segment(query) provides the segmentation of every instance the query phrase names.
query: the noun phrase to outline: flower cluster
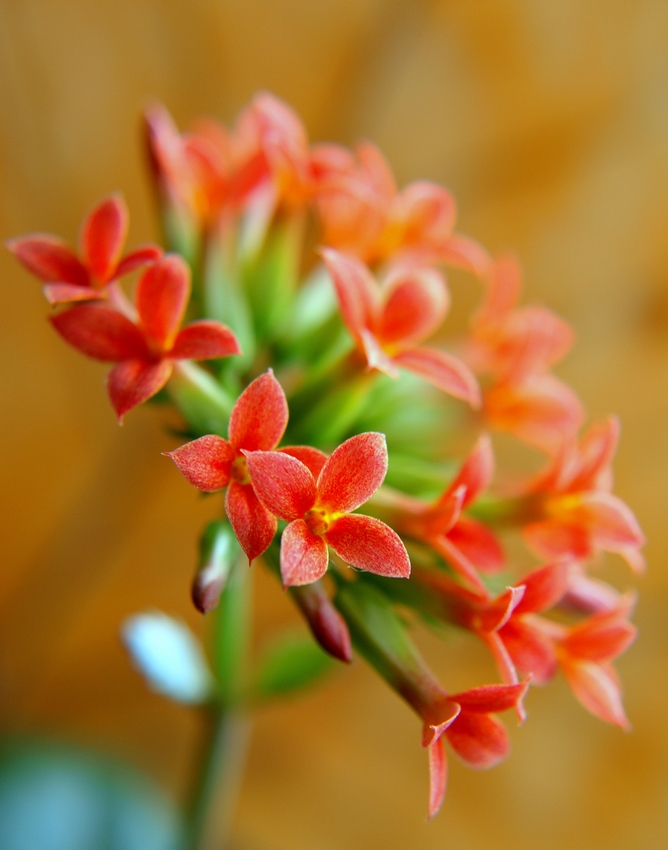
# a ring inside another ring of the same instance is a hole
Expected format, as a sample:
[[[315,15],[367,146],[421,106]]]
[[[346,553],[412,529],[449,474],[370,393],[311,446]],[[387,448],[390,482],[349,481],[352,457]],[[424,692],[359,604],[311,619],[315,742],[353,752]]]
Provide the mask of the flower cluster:
[[[526,690],[562,672],[575,696],[590,713],[621,727],[628,726],[612,662],[635,637],[629,618],[634,600],[589,572],[604,551],[621,555],[636,572],[642,569],[642,533],[630,509],[611,492],[611,465],[620,428],[613,417],[580,434],[586,415],[576,393],[551,372],[572,345],[572,329],[546,308],[519,305],[521,274],[512,256],[493,257],[476,241],[455,231],[456,206],[446,188],[421,180],[398,190],[389,166],[375,146],[311,145],[299,118],[279,99],[260,93],[229,129],[207,119],[182,134],[162,106],[146,112],[147,147],[165,246],[144,246],[120,259],[128,229],[128,212],[117,194],[103,201],[83,221],[80,256],[53,236],[33,235],[10,241],[9,250],[43,283],[53,326],[65,341],[89,357],[114,364],[106,385],[118,419],[162,390],[181,415],[189,441],[166,453],[189,483],[205,493],[225,492],[215,535],[236,541],[213,563],[209,536],[193,585],[193,600],[202,612],[215,608],[230,571],[225,559],[259,560],[279,574],[317,641],[330,655],[350,662],[353,647],[421,717],[430,767],[430,816],[439,811],[446,785],[445,741],[472,767],[489,767],[507,756],[507,730],[496,715],[511,708],[523,720]],[[484,642],[498,671],[499,681],[450,695],[423,661],[412,635],[421,621],[453,624]],[[448,269],[462,270],[481,297],[467,331],[447,341]],[[496,470],[494,440],[499,431],[544,454],[544,471],[519,483],[510,470]],[[519,534],[535,564],[527,571],[506,558],[506,540]],[[143,266],[131,299],[118,282]],[[462,444],[470,446],[465,458],[452,456]]]

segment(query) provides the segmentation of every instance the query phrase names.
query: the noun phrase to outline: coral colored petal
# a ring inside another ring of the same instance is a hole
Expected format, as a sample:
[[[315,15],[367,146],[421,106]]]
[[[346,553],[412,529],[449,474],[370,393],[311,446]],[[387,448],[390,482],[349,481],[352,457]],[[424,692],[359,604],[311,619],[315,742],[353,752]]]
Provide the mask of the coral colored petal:
[[[394,360],[396,364],[418,375],[450,395],[468,402],[472,407],[477,408],[480,404],[480,392],[476,378],[468,367],[459,359],[440,350],[423,347],[417,347],[395,355]]]
[[[442,805],[445,795],[447,784],[447,763],[444,745],[440,737],[430,745],[428,750],[429,760],[429,819],[433,818],[439,811]]]
[[[324,536],[327,542],[339,556],[353,567],[383,576],[409,578],[411,569],[410,561],[403,542],[396,532],[378,519],[358,514],[344,515],[336,520]]]
[[[200,320],[189,324],[179,332],[169,356],[174,359],[181,359],[202,360],[225,357],[241,353],[237,339],[231,330],[224,325],[214,320]]]
[[[59,239],[48,235],[34,234],[36,235],[11,240],[6,243],[8,248],[17,258],[27,270],[45,282],[59,282],[86,287],[90,285],[89,275],[86,269],[69,247]]]
[[[371,331],[364,329],[360,332],[359,341],[367,361],[367,365],[369,369],[375,369],[384,373],[395,380],[399,377],[399,371],[395,363],[393,358],[386,354],[382,348],[380,343]]]
[[[387,472],[388,459],[385,435],[375,432],[367,432],[350,438],[335,450],[324,465],[317,482],[318,496],[318,505],[333,512],[342,513],[353,511],[369,499],[381,485]]]
[[[168,359],[155,363],[142,360],[125,360],[112,369],[107,378],[107,389],[114,409],[120,422],[128,411],[152,397],[165,385],[171,376],[173,365]]]
[[[316,495],[315,479],[307,467],[296,458],[285,453],[256,451],[246,453],[247,464],[254,490],[262,503],[271,513],[281,519],[291,521],[301,517],[314,506]]]
[[[277,519],[265,509],[258,499],[252,487],[231,481],[227,489],[225,503],[226,513],[239,542],[250,562],[264,553],[270,546],[277,529]]]
[[[490,574],[497,573],[504,568],[506,560],[502,547],[495,535],[487,526],[467,516],[462,516],[448,533],[448,537],[460,552],[483,573]]]
[[[570,561],[561,561],[554,564],[550,564],[533,571],[522,578],[518,584],[525,587],[524,595],[516,610],[516,614],[531,613],[537,613],[551,608],[559,602],[569,588],[571,565]]]
[[[519,300],[522,283],[522,272],[518,258],[512,254],[505,254],[498,257],[489,270],[487,277],[487,294],[481,308],[474,318],[474,325],[480,325],[495,324],[505,318]]]
[[[328,458],[328,455],[320,450],[309,446],[289,446],[278,449],[278,451],[287,454],[300,460],[311,472],[316,480]]]
[[[359,339],[360,332],[364,329],[373,329],[379,309],[379,291],[376,283],[368,269],[360,260],[330,248],[324,248],[321,253],[334,284],[343,319],[354,338]]]
[[[48,283],[43,286],[44,294],[48,302],[53,305],[81,301],[100,300],[106,298],[106,292],[88,287],[65,283]]]
[[[228,441],[217,435],[205,435],[180,447],[173,451],[164,453],[174,461],[179,470],[190,483],[204,492],[213,492],[221,489],[227,485],[230,479],[230,473],[232,464],[236,453]]]
[[[50,318],[51,322],[60,335],[71,345],[86,355],[99,360],[114,362],[130,359],[147,359],[147,351],[144,338],[140,331],[126,316],[115,310],[93,305],[83,305],[73,307]]]
[[[525,694],[528,687],[528,682],[512,684],[502,684],[488,685],[475,688],[450,696],[451,700],[461,705],[462,711],[487,714],[501,712],[513,708]]]
[[[509,741],[505,727],[497,718],[486,714],[479,714],[466,711],[462,711],[456,720],[445,732],[448,741],[455,751],[469,766],[480,769],[489,768],[497,764],[507,756],[509,751]]]
[[[529,624],[526,620],[512,618],[497,634],[501,639],[514,664],[523,675],[531,675],[535,684],[545,684],[553,678],[557,665],[557,659],[554,641],[538,629]]]
[[[463,485],[467,488],[462,508],[464,508],[476,499],[478,495],[487,489],[491,481],[494,470],[494,458],[491,440],[487,434],[483,434],[478,440],[448,490],[452,491]]]
[[[600,491],[580,494],[577,505],[571,513],[572,521],[589,529],[595,543],[598,547],[610,551],[617,551],[626,547],[638,548],[645,544],[644,536],[633,514],[626,504],[614,495]]]
[[[117,265],[113,275],[113,279],[120,278],[142,266],[154,262],[163,256],[163,251],[159,246],[153,245],[146,245],[136,249],[124,257]]]
[[[549,558],[568,556],[582,560],[588,559],[593,553],[591,537],[588,530],[579,524],[563,520],[551,519],[529,524],[523,530],[523,534],[528,546],[541,556]]]
[[[284,433],[288,420],[288,407],[284,392],[280,384],[274,376],[271,369],[254,380],[242,393],[235,404],[230,417],[228,435],[231,443],[237,449],[270,451],[276,447]]]
[[[629,723],[623,708],[618,680],[612,668],[600,665],[593,662],[581,661],[573,664],[562,664],[562,671],[577,700],[593,715],[605,721],[625,729],[629,729]]]
[[[450,235],[456,219],[456,204],[451,194],[440,186],[428,181],[416,181],[403,188],[397,199],[401,207],[404,226],[404,244],[408,247],[438,247],[446,241]]]
[[[443,277],[434,269],[417,268],[398,271],[389,277],[383,286],[385,302],[376,332],[383,344],[393,344],[414,345],[431,335],[440,325],[447,312],[450,299]]]
[[[138,283],[135,298],[140,320],[140,324],[146,335],[150,339],[164,350],[168,350],[172,347],[185,312],[190,293],[190,270],[184,260],[178,255],[171,254],[166,256],[148,268],[142,275]]]
[[[561,648],[571,656],[598,662],[610,661],[625,651],[635,638],[637,630],[626,618],[624,612],[614,611],[595,615],[574,628],[562,643]]]
[[[466,496],[466,489],[464,485],[454,489],[451,487],[438,499],[436,503],[421,514],[414,523],[408,522],[411,533],[417,532],[418,537],[431,537],[445,535],[449,533],[460,518],[462,505]]]
[[[113,195],[94,208],[84,221],[82,232],[82,252],[89,269],[96,278],[106,282],[112,278],[119,260],[127,235],[129,219],[127,207],[121,195]]]
[[[606,473],[615,453],[619,437],[620,427],[618,419],[613,416],[601,423],[594,424],[584,436],[578,448],[578,458],[577,471],[568,483],[567,492],[576,492],[587,490],[603,489],[600,480]]]
[[[483,278],[487,272],[491,262],[488,252],[476,241],[460,234],[452,234],[438,249],[438,257],[443,263],[469,271],[478,277]]]
[[[328,564],[328,557],[327,546],[324,539],[312,533],[302,519],[297,519],[289,524],[284,530],[281,540],[280,560],[282,580],[284,587],[309,584],[319,579],[325,574]]]
[[[441,555],[451,568],[484,598],[489,598],[489,592],[486,586],[479,576],[475,567],[454,544],[447,535],[441,535],[435,537],[429,538],[427,542]]]
[[[518,587],[509,587],[491,602],[484,606],[477,616],[473,615],[471,626],[476,627],[476,618],[479,623],[479,630],[485,632],[493,632],[502,628],[509,620],[517,608],[524,594],[524,586]]]

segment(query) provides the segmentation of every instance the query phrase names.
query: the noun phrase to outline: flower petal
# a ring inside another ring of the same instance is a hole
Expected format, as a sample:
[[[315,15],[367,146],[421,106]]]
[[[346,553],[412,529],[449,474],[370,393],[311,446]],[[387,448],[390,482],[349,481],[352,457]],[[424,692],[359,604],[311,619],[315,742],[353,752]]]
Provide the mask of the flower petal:
[[[241,353],[237,338],[231,330],[224,325],[214,320],[200,320],[187,325],[178,334],[169,356],[174,359],[181,359],[202,360],[225,357]]]
[[[551,608],[559,602],[569,588],[571,565],[569,561],[564,560],[535,570],[522,578],[518,585],[524,587],[524,594],[516,609],[516,613],[537,613]]]
[[[269,451],[275,448],[280,441],[288,422],[288,407],[283,389],[271,369],[250,383],[239,397],[231,413],[228,433],[231,444],[237,449]]]
[[[282,579],[284,587],[309,584],[319,579],[325,574],[328,564],[328,557],[327,546],[323,538],[312,533],[303,519],[297,519],[289,524],[285,529],[281,539],[280,562]]]
[[[311,472],[316,480],[329,456],[325,452],[310,446],[289,446],[278,449],[278,451],[287,454],[300,460]]]
[[[43,286],[43,290],[46,300],[53,305],[82,301],[101,300],[106,298],[106,292],[86,286],[82,286],[66,283],[48,283]]]
[[[509,754],[509,741],[505,727],[497,718],[489,715],[462,711],[455,721],[444,733],[450,744],[457,753],[469,766],[480,769],[489,768],[500,762]],[[502,687],[515,687],[513,686],[498,686]]]
[[[447,763],[445,751],[442,738],[439,738],[430,745],[428,750],[429,760],[429,812],[428,817],[431,819],[438,813],[442,805],[444,799],[447,786]]]
[[[423,347],[418,347],[398,353],[394,358],[396,364],[418,375],[450,395],[468,402],[472,407],[477,408],[480,404],[480,392],[477,381],[470,369],[460,359],[440,350]]]
[[[6,244],[8,248],[17,258],[27,270],[45,282],[61,282],[86,287],[90,285],[89,276],[87,270],[73,252],[64,242],[50,235],[35,234],[31,236],[10,240]]]
[[[360,332],[364,329],[373,329],[380,305],[380,297],[377,285],[369,270],[360,260],[330,248],[324,248],[321,253],[334,283],[343,319],[354,338],[359,339]]]
[[[62,337],[71,345],[88,356],[102,361],[113,362],[131,359],[146,359],[148,355],[143,335],[139,329],[124,315],[117,311],[104,307],[93,305],[80,305],[50,317],[51,323]]]
[[[318,478],[318,505],[338,513],[346,513],[354,510],[368,500],[381,485],[387,472],[388,459],[385,435],[375,432],[368,432],[349,438],[334,451],[325,464]]]
[[[231,466],[235,456],[235,451],[228,441],[217,435],[205,435],[178,448],[171,452],[165,452],[166,456],[171,458],[185,478],[193,485],[204,492],[213,492],[221,489],[229,483]]]
[[[82,253],[88,267],[94,276],[101,281],[108,281],[113,277],[127,236],[129,219],[127,207],[121,195],[117,194],[105,200],[93,209],[84,221],[82,232]]]
[[[497,684],[478,687],[450,696],[451,700],[461,705],[462,711],[487,714],[501,712],[513,708],[524,696],[528,687],[528,682],[513,684]]]
[[[494,472],[494,458],[491,440],[488,434],[483,434],[478,440],[450,486],[448,492],[453,491],[462,485],[466,487],[465,497],[461,507],[464,508],[476,499],[478,495],[486,490],[490,483]]]
[[[113,275],[113,279],[117,279],[122,277],[140,267],[154,262],[162,257],[163,253],[162,249],[158,246],[154,245],[146,245],[138,248],[125,256],[118,264]]]
[[[483,246],[472,238],[456,233],[447,238],[438,249],[438,257],[445,264],[466,270],[481,278],[485,277],[491,261],[489,254]]]
[[[231,481],[227,489],[225,501],[226,513],[239,542],[250,562],[264,553],[270,546],[277,529],[277,519],[267,511],[258,499],[251,485],[242,485],[235,481]]]
[[[384,344],[394,344],[413,345],[428,337],[439,327],[448,310],[450,299],[443,277],[434,269],[416,268],[397,271],[386,280],[383,286],[385,302],[377,329],[377,335]]]
[[[262,504],[275,516],[288,522],[303,517],[305,513],[314,506],[316,495],[315,479],[307,467],[296,458],[284,453],[258,451],[245,453],[247,464],[254,490]]]
[[[337,554],[352,566],[369,572],[388,577],[396,577],[409,578],[411,569],[410,561],[403,542],[396,532],[380,520],[359,514],[350,514],[338,518],[324,536],[327,542]]]
[[[497,633],[501,639],[514,664],[523,675],[531,675],[533,683],[540,684],[545,684],[553,678],[557,665],[557,656],[554,641],[537,628],[531,625],[526,618],[513,618]]]
[[[562,671],[577,700],[593,715],[605,721],[625,729],[629,729],[629,723],[623,708],[619,683],[611,666],[585,661],[579,661],[573,664],[569,663],[562,664]]]
[[[469,561],[479,570],[488,574],[497,573],[505,567],[505,556],[500,543],[492,530],[485,525],[467,516],[461,516],[457,522],[447,535],[450,540],[463,555]]]
[[[155,395],[168,381],[172,373],[173,365],[171,361],[165,360],[154,363],[141,360],[125,360],[112,369],[107,378],[107,389],[114,409],[120,422],[128,411]]]
[[[185,312],[190,293],[190,270],[184,260],[178,255],[171,254],[164,257],[148,268],[143,274],[138,282],[135,299],[140,319],[140,325],[148,337],[164,350],[168,350],[172,347]]]

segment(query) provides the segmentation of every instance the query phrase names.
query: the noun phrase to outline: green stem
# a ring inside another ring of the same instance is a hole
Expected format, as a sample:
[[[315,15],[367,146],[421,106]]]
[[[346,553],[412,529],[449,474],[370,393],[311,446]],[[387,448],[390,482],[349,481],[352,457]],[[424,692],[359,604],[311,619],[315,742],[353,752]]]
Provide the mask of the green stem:
[[[188,811],[186,850],[221,850],[225,847],[243,767],[249,735],[249,724],[240,703],[245,687],[250,634],[250,571],[245,559],[240,559],[233,568],[215,614],[213,662],[219,689],[219,701],[206,708],[206,722],[197,774]]]

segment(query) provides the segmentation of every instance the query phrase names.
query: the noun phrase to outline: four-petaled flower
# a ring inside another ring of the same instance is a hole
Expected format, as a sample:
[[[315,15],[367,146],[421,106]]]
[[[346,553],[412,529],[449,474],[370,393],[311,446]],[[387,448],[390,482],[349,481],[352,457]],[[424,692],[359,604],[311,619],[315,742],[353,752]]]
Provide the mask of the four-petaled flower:
[[[333,280],[343,319],[370,369],[377,369],[396,379],[400,367],[411,371],[449,394],[476,407],[480,404],[479,388],[473,373],[461,360],[441,350],[416,344],[432,334],[440,325],[449,308],[449,295],[442,276],[434,269],[407,266],[396,269],[379,286],[367,267],[354,257],[326,248],[321,252]]]
[[[348,439],[334,451],[317,476],[298,459],[278,452],[250,451],[246,453],[249,473],[257,496],[270,513],[289,523],[282,535],[280,559],[283,586],[308,584],[323,576],[328,566],[328,545],[341,558],[353,567],[389,577],[409,577],[410,562],[403,543],[395,531],[378,519],[352,513],[372,496],[384,480],[388,461],[384,434],[367,432]]]
[[[217,321],[203,320],[193,322],[180,329],[190,295],[190,269],[178,255],[167,255],[147,269],[138,282],[135,296],[137,323],[121,312],[96,304],[75,306],[52,317],[51,322],[65,340],[84,354],[102,361],[118,363],[108,375],[107,386],[112,405],[120,421],[129,410],[153,396],[168,382],[177,360],[200,360],[224,357],[240,353],[238,342],[231,330]]]
[[[151,245],[143,246],[121,258],[128,231],[128,212],[123,198],[117,194],[104,200],[91,211],[83,222],[81,236],[81,258],[61,240],[51,235],[35,234],[11,240],[7,243],[8,247],[29,271],[44,282],[44,294],[50,304],[57,304],[105,298],[107,285],[139,267],[154,262],[162,256],[162,250],[157,246]]]
[[[216,435],[206,435],[166,454],[171,458],[188,481],[203,492],[212,492],[226,488],[225,509],[238,540],[250,561],[259,556],[269,547],[277,528],[277,518],[258,500],[252,484],[244,452],[267,451],[275,449],[282,437],[288,423],[288,406],[281,386],[270,370],[252,381],[239,397],[232,410],[229,423],[228,440]],[[328,457],[315,448],[298,446],[281,449],[279,456],[290,454],[293,461],[296,457],[317,475]]]

